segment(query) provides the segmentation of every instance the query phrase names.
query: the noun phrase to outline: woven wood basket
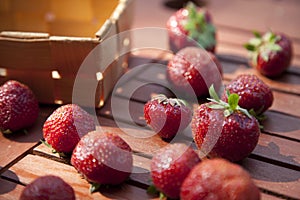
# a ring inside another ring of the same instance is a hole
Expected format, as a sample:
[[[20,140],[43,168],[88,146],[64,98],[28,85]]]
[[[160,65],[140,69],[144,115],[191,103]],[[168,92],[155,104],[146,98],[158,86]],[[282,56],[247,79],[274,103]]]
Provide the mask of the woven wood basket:
[[[109,37],[129,29],[132,20],[133,4],[133,0],[25,0],[0,0],[0,82],[1,84],[8,80],[13,79],[28,85],[35,93],[40,103],[53,104],[63,104],[72,102],[72,93],[74,81],[78,70],[87,55],[99,44],[104,40]],[[114,62],[100,71],[101,77],[98,81],[98,85],[95,100],[95,107],[101,107],[109,95],[115,83],[127,67],[127,56],[121,56],[116,63]],[[130,36],[127,37],[127,46],[121,45],[112,46],[109,52],[117,56],[120,51],[124,52],[124,48],[130,48],[128,42]],[[116,44],[123,44],[123,41],[116,41]],[[115,36],[115,40],[121,39]]]

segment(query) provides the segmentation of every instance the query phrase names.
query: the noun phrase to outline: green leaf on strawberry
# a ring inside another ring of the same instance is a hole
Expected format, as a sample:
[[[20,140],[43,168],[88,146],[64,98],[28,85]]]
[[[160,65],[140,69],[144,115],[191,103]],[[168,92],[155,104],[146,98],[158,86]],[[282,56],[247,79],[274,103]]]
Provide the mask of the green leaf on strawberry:
[[[151,184],[147,189],[147,193],[153,195],[159,195],[159,199],[162,200],[167,198],[167,196],[162,192],[161,192],[158,190],[157,189],[155,186],[156,185]]]
[[[251,118],[251,116],[247,110],[243,108],[242,108],[238,105],[239,99],[239,95],[235,93],[230,94],[228,90],[227,92],[228,96],[228,103],[221,100],[215,90],[213,85],[211,85],[209,89],[209,93],[212,98],[208,98],[208,100],[209,100],[215,103],[216,104],[209,104],[208,107],[214,109],[224,109],[224,116],[227,117],[233,113],[234,111],[238,111],[244,113],[247,117]]]
[[[158,102],[159,103],[168,104],[168,103],[173,106],[187,106],[187,104],[184,100],[176,98],[169,98],[167,97],[163,94],[159,94],[155,96],[151,99],[153,100],[157,100]]]
[[[215,35],[216,30],[214,25],[208,22],[207,21],[205,17],[205,12],[198,12],[198,11],[195,5],[191,2],[189,2],[186,7],[188,11],[188,18],[184,25],[184,30],[188,31],[188,35],[195,40],[205,49],[215,45],[216,44]]]
[[[270,53],[273,52],[277,52],[282,50],[281,46],[278,44],[276,43],[280,40],[280,36],[279,36],[274,33],[270,31],[269,31],[262,36],[261,34],[257,32],[253,32],[253,33],[255,37],[250,39],[248,43],[244,44],[244,47],[250,52],[250,56],[254,65],[257,65],[257,61],[258,55],[262,55],[261,56],[265,62],[268,62]]]

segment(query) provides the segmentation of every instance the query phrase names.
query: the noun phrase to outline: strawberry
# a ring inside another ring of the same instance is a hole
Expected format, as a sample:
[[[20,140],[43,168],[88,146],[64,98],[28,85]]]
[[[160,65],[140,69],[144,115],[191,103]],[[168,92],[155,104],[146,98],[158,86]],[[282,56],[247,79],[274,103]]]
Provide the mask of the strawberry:
[[[59,177],[51,175],[45,175],[47,176],[43,176],[36,179],[25,187],[21,194],[19,199],[22,200],[53,200],[51,199],[60,200],[75,200],[75,196],[73,188],[67,183],[62,179]]]
[[[91,115],[84,110],[76,104],[68,104],[58,108],[48,117],[43,126],[43,133],[45,141],[56,151],[62,153],[71,153],[80,139],[82,137],[89,132],[95,130],[95,123]]]
[[[0,129],[5,133],[9,133],[28,128],[34,124],[38,117],[39,113],[39,107],[38,102],[34,94],[31,89],[27,86],[19,82],[14,80],[10,80],[3,84],[0,88]]]
[[[187,47],[176,53],[176,55],[168,62],[167,71],[167,78],[174,88],[175,89],[189,95],[204,96],[208,96],[208,89],[210,85],[214,84],[216,88],[220,87],[222,83],[222,75],[223,73],[222,68],[217,58],[213,54],[209,53],[202,49],[195,47]]]
[[[272,105],[274,97],[270,87],[255,75],[245,74],[241,75],[240,75],[234,79],[226,86],[226,90],[227,90],[231,93],[235,93],[239,95],[240,99],[239,100],[239,106],[240,106],[248,110],[253,110],[257,116],[258,115],[259,115],[266,111]],[[222,100],[227,101],[227,95],[223,93]]]
[[[190,46],[197,46],[205,49],[214,53],[216,44],[216,29],[212,22],[212,18],[210,13],[207,10],[198,8],[193,4],[193,3],[189,2],[186,7],[179,10],[172,15],[168,20],[166,26],[168,31],[169,41],[170,47],[173,52],[176,52],[185,47]]]
[[[145,104],[144,109],[144,117],[148,125],[156,132],[157,132],[160,137],[164,139],[169,140],[173,139],[177,133],[182,131],[188,126],[191,121],[192,117],[192,112],[190,108],[186,104],[183,100],[179,99],[172,98],[168,98],[164,95],[157,95]]]
[[[212,86],[209,92],[214,99],[210,99],[212,102],[201,104],[195,112],[192,122],[192,130],[195,143],[200,150],[212,157],[222,157],[232,161],[240,161],[249,155],[257,145],[260,133],[260,129],[259,124],[255,117],[249,114],[248,111],[242,108],[238,105],[239,97],[237,93],[230,94],[228,98],[228,103],[221,101]]]
[[[180,188],[182,183],[190,171],[196,164],[200,162],[200,159],[198,155],[192,148],[185,145],[181,143],[173,143],[175,144],[170,144],[159,150],[154,156],[151,161],[151,176],[154,186],[161,192],[165,195],[171,198],[178,198],[180,193]]]
[[[212,199],[233,200],[231,199],[240,200],[260,200],[260,194],[259,190],[247,172],[242,167],[238,165],[219,158],[215,159],[206,159],[201,162],[194,167],[184,181],[181,188],[180,197],[181,200],[197,200]]]
[[[248,43],[243,46],[249,51],[250,55],[250,64],[258,70],[262,74],[269,77],[276,77],[282,74],[289,66],[291,62],[292,56],[292,44],[289,38],[285,34],[281,33],[266,32],[262,37],[258,32],[254,32],[255,38],[250,39]]]
[[[132,151],[130,147],[122,138],[115,134],[105,132],[105,133],[94,131],[84,136],[77,145],[72,154],[71,163],[80,174],[82,174],[85,179],[90,182],[95,186],[102,184],[116,185],[121,183],[126,180],[129,176],[131,172],[133,165],[133,160]],[[98,188],[91,187],[92,191]]]

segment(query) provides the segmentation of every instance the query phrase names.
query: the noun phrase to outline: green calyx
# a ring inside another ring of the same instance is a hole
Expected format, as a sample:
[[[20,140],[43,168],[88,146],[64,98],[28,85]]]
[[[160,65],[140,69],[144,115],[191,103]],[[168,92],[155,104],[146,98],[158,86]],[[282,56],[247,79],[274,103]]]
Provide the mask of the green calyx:
[[[40,142],[46,146],[52,150],[50,151],[54,154],[58,154],[61,158],[67,158],[71,156],[65,153],[56,151],[50,144],[45,141],[46,140],[41,139]]]
[[[209,108],[214,109],[223,109],[224,111],[224,116],[226,117],[230,116],[233,112],[237,111],[241,112],[247,116],[247,117],[251,118],[251,116],[249,112],[246,109],[242,108],[238,105],[239,99],[240,98],[238,94],[234,93],[230,94],[229,91],[227,91],[228,103],[221,100],[215,90],[213,84],[209,89],[209,93],[211,97],[207,99],[215,103],[213,104],[208,105]]]
[[[152,183],[147,189],[147,193],[153,195],[159,195],[159,199],[162,200],[166,199],[167,197],[164,193],[159,191]]]
[[[0,130],[3,134],[8,135],[9,135],[14,133],[15,132],[9,129],[3,130],[2,129]],[[18,130],[24,133],[26,136],[28,133],[29,132],[25,129],[21,129],[23,130]]]
[[[211,23],[207,23],[205,17],[205,12],[199,12],[196,7],[194,3],[190,2],[189,2],[186,7],[188,11],[188,17],[187,21],[184,25],[184,29],[188,31],[188,35],[199,43],[205,49],[213,46],[216,44],[215,35],[215,27]]]
[[[90,186],[89,190],[91,194],[98,191],[100,189],[101,185],[102,184],[96,183],[91,183]]]
[[[14,132],[9,129],[5,129],[7,130],[1,130],[2,133],[8,135],[13,133]]]
[[[153,100],[157,100],[159,102],[157,103],[169,104],[173,106],[185,106],[187,105],[185,101],[181,99],[173,98],[169,98],[162,94],[159,94],[155,96],[151,99]]]
[[[272,52],[277,52],[282,50],[281,46],[276,43],[280,40],[280,36],[278,36],[272,32],[270,31],[264,34],[263,36],[259,33],[255,31],[253,33],[255,37],[249,40],[250,41],[243,46],[250,52],[250,56],[252,59],[253,64],[257,65],[257,58],[259,54],[260,54],[264,61],[267,62],[269,59],[269,54]]]

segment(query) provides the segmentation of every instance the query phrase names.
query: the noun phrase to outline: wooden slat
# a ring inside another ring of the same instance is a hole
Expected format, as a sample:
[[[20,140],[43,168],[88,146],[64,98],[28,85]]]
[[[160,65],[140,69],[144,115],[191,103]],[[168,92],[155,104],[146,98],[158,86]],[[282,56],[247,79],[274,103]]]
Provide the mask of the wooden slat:
[[[267,194],[263,193],[261,195],[261,199],[264,200],[278,200],[282,199],[282,198]]]
[[[64,164],[48,159],[38,156],[32,155],[28,155],[20,161],[15,165],[10,168],[13,173],[18,174],[18,179],[21,183],[26,184],[31,182],[38,177],[50,174],[55,175],[60,177],[68,183],[75,189],[76,199],[133,199],[136,197],[140,197],[143,199],[151,199],[148,195],[145,190],[127,184],[123,184],[119,186],[108,188],[110,189],[103,188],[98,192],[91,194],[89,192],[89,186],[88,182],[80,177],[80,176],[72,166]],[[12,177],[11,174],[4,173],[3,176],[9,178],[14,179],[17,177]]]
[[[148,83],[144,81],[135,79],[130,79],[124,84],[119,87],[116,88],[116,95],[120,96],[121,97],[129,99],[131,98],[136,101],[145,102],[146,102],[151,99],[152,96],[159,94],[164,94],[167,96],[174,96],[174,94],[167,88],[161,86],[154,83]]]
[[[134,166],[132,173],[130,176],[130,180],[129,182],[139,186],[139,187],[143,188],[147,188],[150,183],[149,177],[150,167],[150,159],[145,157],[139,156],[139,152],[135,152],[133,156],[133,160]],[[65,158],[61,157],[57,154],[52,152],[49,148],[42,144],[37,147],[36,147],[34,151],[34,155],[38,155],[46,158],[52,160],[69,165],[70,165],[70,161],[69,157]],[[133,150],[140,149],[139,147],[138,147]],[[146,151],[143,155],[144,155],[148,154],[147,153]],[[160,148],[159,146],[158,149]]]
[[[107,100],[107,102],[104,106],[99,112],[100,115],[110,117],[114,116],[115,120],[124,120],[128,123],[133,123],[144,124],[144,118],[139,115],[137,111],[139,110],[143,110],[144,105],[133,101],[129,101],[128,99],[117,98],[111,97]],[[111,108],[114,104],[114,107],[113,112]],[[113,100],[113,104],[112,104],[111,100]],[[114,114],[111,113],[114,112]]]
[[[296,142],[285,139],[280,138],[265,134],[261,134],[259,138],[259,142],[258,144],[252,153],[252,154],[261,156],[270,159],[278,161],[292,165],[300,170],[300,156],[298,151],[299,143],[300,142]]]
[[[296,94],[300,94],[300,81],[299,76],[290,74],[285,74],[282,76],[276,79],[270,79],[261,75],[254,69],[243,66],[239,66],[234,72],[229,74],[225,73],[224,76],[225,79],[232,79],[237,76],[241,74],[255,74],[273,89],[274,89],[285,92]]]
[[[270,110],[271,110],[283,113],[297,117],[300,117],[300,113],[298,109],[295,109],[295,107],[291,105],[300,105],[300,99],[298,95],[294,95],[283,93],[281,93],[277,91],[273,91],[274,99],[273,104],[270,108]]]
[[[300,195],[299,186],[300,188],[300,178],[299,171],[292,170],[278,166],[252,159],[246,159],[242,162],[242,166],[247,170],[248,170],[257,185],[262,188],[290,197],[298,199]]]
[[[284,32],[288,33],[291,37],[299,38],[300,31],[297,20],[290,20],[293,19],[299,19],[300,15],[298,11],[300,6],[299,1],[295,0],[283,1],[266,0],[257,2],[258,1],[245,1],[231,0],[222,2],[216,0],[212,1],[209,1],[208,6],[214,18],[214,22],[221,25],[250,31],[254,30],[263,31],[270,29],[275,31]]]
[[[286,115],[283,115],[279,113],[271,112],[267,111],[265,114],[267,118],[263,123],[264,131],[277,134],[288,137],[293,138],[299,141],[300,137],[299,135],[300,127],[300,119]]]

